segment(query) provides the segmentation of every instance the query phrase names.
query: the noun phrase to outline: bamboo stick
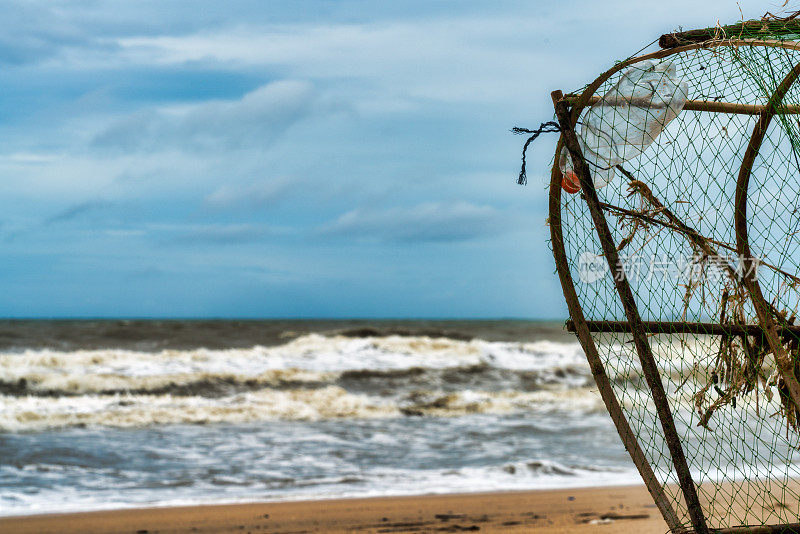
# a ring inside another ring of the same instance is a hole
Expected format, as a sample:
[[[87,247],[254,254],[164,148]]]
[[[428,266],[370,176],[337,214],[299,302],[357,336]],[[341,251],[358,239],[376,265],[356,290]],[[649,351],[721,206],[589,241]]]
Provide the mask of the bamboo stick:
[[[759,336],[764,334],[763,328],[756,324],[731,324],[688,322],[683,321],[667,322],[643,321],[642,325],[645,332],[649,334],[687,334],[708,335]],[[591,332],[602,333],[630,333],[631,329],[629,321],[619,321],[587,320],[586,325]],[[784,336],[789,334],[800,337],[800,326],[786,325],[779,328],[780,334]],[[571,332],[575,332],[575,324],[571,319],[566,322],[566,329]]]
[[[744,104],[699,100],[687,100],[682,110],[750,115],[760,115],[764,110],[766,106],[760,105]],[[657,109],[665,107],[662,103],[648,103],[648,101],[636,99],[633,100],[623,99],[621,100],[606,100],[605,102],[610,106],[630,106],[645,107]],[[789,105],[787,106],[778,106],[775,110],[780,114],[800,114],[800,105]],[[578,99],[580,95],[568,94],[563,97],[572,106]],[[590,97],[587,105],[592,105],[600,101],[602,97],[594,95]]]
[[[718,529],[713,529],[714,534],[795,534],[800,533],[800,523],[793,523],[789,524],[783,524],[752,526],[743,526]]]
[[[713,40],[736,39],[793,35],[800,33],[800,21],[795,20],[752,21],[721,27],[716,27],[664,34],[659,39],[659,46],[664,49],[670,49],[679,46],[694,43],[700,43]]]

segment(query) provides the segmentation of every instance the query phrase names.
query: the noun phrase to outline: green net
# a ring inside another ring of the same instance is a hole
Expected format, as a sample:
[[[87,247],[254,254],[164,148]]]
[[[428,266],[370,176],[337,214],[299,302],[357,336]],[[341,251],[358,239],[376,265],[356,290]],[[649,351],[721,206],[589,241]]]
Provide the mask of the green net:
[[[754,160],[746,193],[747,231],[754,267],[738,254],[735,218],[737,181],[747,148],[761,115],[749,108],[706,111],[685,107],[641,154],[620,164],[614,179],[597,192],[640,314],[648,329],[648,337],[708,526],[716,528],[800,523],[800,412],[793,400],[785,367],[781,373],[745,279],[756,279],[795,380],[800,376],[800,328],[794,327],[800,306],[800,85],[793,83],[777,106]],[[560,210],[566,260],[583,311],[615,395],[630,426],[679,519],[679,527],[691,529],[689,514],[633,341],[624,327],[627,318],[604,257],[584,196],[561,191]],[[688,101],[766,106],[784,80],[800,62],[796,43],[786,41],[785,46],[723,41],[710,46],[675,52],[662,60],[673,62],[679,78],[688,84]],[[795,21],[782,21],[779,32],[764,25],[750,32],[760,38],[797,38]],[[606,79],[594,93],[598,98],[612,89],[636,62]],[[619,121],[609,111],[608,128],[618,128]],[[589,107],[578,118],[578,132]]]

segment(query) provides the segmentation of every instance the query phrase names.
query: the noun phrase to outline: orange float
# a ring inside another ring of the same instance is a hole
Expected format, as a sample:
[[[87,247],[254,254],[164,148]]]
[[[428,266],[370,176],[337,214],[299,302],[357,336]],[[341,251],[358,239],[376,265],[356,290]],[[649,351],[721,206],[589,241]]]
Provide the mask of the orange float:
[[[568,170],[563,173],[562,182],[561,184],[563,189],[568,193],[573,194],[578,192],[581,188],[578,177],[572,170]]]

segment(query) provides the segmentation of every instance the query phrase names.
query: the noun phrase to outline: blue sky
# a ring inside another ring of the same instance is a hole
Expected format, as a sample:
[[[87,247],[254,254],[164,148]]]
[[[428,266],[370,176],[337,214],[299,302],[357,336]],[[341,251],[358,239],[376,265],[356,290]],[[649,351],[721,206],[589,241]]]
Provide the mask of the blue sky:
[[[293,1],[279,2],[3,2],[0,9],[0,317],[488,317],[563,318],[566,313],[547,242],[545,177],[556,136],[539,138],[529,155],[529,186],[515,185],[522,139],[508,133],[512,125],[533,126],[552,118],[551,89],[575,89],[665,32],[734,21],[741,16],[736,2],[539,1]],[[747,19],[778,9],[778,3],[739,2]]]

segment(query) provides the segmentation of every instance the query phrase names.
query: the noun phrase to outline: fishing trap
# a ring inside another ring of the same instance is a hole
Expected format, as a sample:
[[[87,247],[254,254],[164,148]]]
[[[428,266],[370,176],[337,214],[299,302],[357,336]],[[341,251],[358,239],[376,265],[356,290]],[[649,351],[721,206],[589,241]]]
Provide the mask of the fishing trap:
[[[621,61],[579,91],[552,94],[560,137],[551,174],[548,209],[552,251],[570,316],[566,326],[579,338],[601,396],[625,447],[671,532],[767,533],[800,532],[800,316],[800,82],[800,24],[793,16],[661,36],[660,50]],[[651,98],[663,76],[671,77],[672,93],[661,99]],[[619,143],[641,143],[627,152]],[[642,142],[643,130],[654,135]],[[592,178],[602,175],[607,186]]]

